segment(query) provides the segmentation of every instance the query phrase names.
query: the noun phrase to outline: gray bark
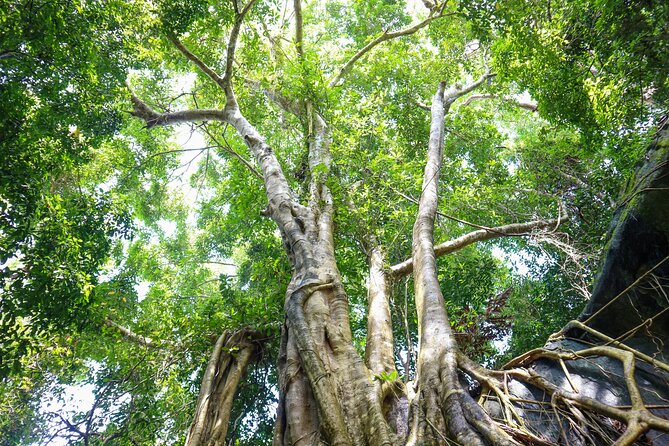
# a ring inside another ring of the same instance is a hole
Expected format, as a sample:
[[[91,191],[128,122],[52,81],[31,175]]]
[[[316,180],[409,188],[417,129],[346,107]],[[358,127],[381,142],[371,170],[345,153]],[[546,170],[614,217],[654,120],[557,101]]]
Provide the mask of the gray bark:
[[[223,333],[218,339],[215,345],[203,377],[194,417],[186,441],[185,446],[224,446],[226,438],[233,399],[240,381],[244,378],[247,366],[255,360],[260,350],[260,334],[252,330],[245,329],[232,333]]]

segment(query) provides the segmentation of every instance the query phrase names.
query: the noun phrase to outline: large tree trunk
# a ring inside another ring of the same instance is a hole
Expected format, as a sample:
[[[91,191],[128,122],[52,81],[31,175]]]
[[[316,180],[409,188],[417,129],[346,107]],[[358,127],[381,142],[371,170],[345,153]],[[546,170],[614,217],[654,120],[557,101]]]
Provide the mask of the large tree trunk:
[[[412,264],[415,276],[420,340],[416,380],[407,386],[373,378],[395,372],[392,334],[388,301],[388,275],[383,268],[382,250],[370,250],[368,341],[365,362],[352,348],[343,291],[334,258],[331,234],[331,214],[320,208],[308,208],[310,220],[296,225],[307,229],[304,243],[312,254],[297,267],[286,300],[286,319],[279,363],[281,399],[277,416],[274,445],[313,444],[447,444],[452,440],[464,445],[525,443],[582,445],[633,444],[636,440],[668,445],[669,368],[666,363],[667,319],[666,279],[669,275],[668,213],[669,209],[669,131],[660,133],[647,153],[647,162],[640,168],[635,185],[616,214],[609,245],[592,297],[582,316],[549,341],[546,346],[514,360],[501,372],[482,369],[463,355],[455,343],[436,278],[432,232],[438,187],[431,179],[438,177],[443,133],[444,85],[435,96],[433,124],[420,208],[414,231],[414,254]],[[483,383],[482,407],[475,403],[460,383],[462,371]],[[503,423],[500,430],[481,408]],[[218,418],[230,408],[220,404]],[[407,413],[407,387],[409,391],[411,414]],[[211,388],[205,375],[205,388]]]
[[[383,416],[377,389],[372,379],[372,375],[352,345],[348,314],[348,302],[335,261],[332,214],[332,200],[319,165],[329,169],[329,136],[327,126],[321,117],[312,111],[308,111],[313,131],[310,140],[310,166],[313,177],[309,205],[301,224],[305,238],[300,245],[311,253],[309,259],[303,263],[294,262],[294,274],[286,299],[286,326],[283,332],[283,346],[279,366],[281,393],[279,412],[281,416],[274,438],[274,444],[318,444],[324,440],[331,444],[390,444],[391,431]],[[294,258],[292,234],[282,231],[290,258]]]
[[[158,113],[133,94],[134,114],[144,120],[148,127],[213,119],[231,125],[248,147],[262,176],[268,203],[268,214],[277,225],[294,271],[285,299],[285,317],[278,367],[280,392],[274,446],[319,445],[395,445],[460,444],[465,446],[504,445],[532,442],[539,444],[607,444],[621,436],[616,444],[631,444],[647,430],[669,432],[666,413],[646,405],[667,402],[668,365],[661,360],[667,335],[667,298],[665,277],[669,275],[667,232],[669,220],[667,134],[661,134],[649,152],[649,162],[640,174],[638,183],[618,214],[616,230],[590,305],[582,316],[543,349],[533,351],[511,363],[503,372],[483,369],[460,352],[452,332],[437,277],[435,256],[500,233],[504,236],[561,222],[541,221],[478,231],[434,248],[433,232],[438,200],[438,181],[443,151],[444,117],[453,102],[488,80],[490,72],[465,87],[439,85],[431,108],[431,126],[421,198],[414,228],[412,260],[383,271],[381,251],[371,250],[367,352],[363,360],[352,345],[347,296],[335,260],[332,196],[326,182],[330,167],[330,133],[324,118],[308,101],[295,103],[271,91],[267,96],[308,125],[310,181],[308,203],[301,202],[289,185],[276,155],[258,130],[242,114],[231,85],[234,55],[244,16],[254,4],[252,0],[242,8],[237,5],[226,56],[226,71],[221,77],[172,36],[175,46],[225,93],[226,105],[222,110],[192,110]],[[396,370],[388,298],[388,276],[406,274],[414,270],[419,343],[415,381],[403,385],[387,379]],[[220,361],[222,347],[217,344],[203,387],[190,437],[193,444],[221,444],[229,412],[229,391],[221,390],[221,401],[212,405],[215,387],[211,380],[229,367]],[[617,363],[620,380],[613,399],[602,399],[602,384],[616,381],[590,365],[599,360],[607,372]],[[476,403],[462,384],[465,374],[480,381],[484,388],[482,400]],[[296,0],[297,50],[302,59],[300,3]],[[238,382],[250,351],[231,374],[231,384]],[[620,422],[628,429],[620,436]]]
[[[446,444],[448,438],[462,445],[484,445],[486,441],[495,444],[512,444],[511,440],[487,415],[474,401],[460,382],[458,374],[458,346],[451,328],[438,278],[433,236],[438,199],[438,181],[443,154],[444,132],[444,116],[452,101],[457,97],[453,91],[446,91],[443,81],[435,93],[431,110],[431,130],[418,214],[413,230],[413,264],[419,340],[415,386],[416,392],[411,401],[411,428],[408,444],[412,445],[425,443]]]

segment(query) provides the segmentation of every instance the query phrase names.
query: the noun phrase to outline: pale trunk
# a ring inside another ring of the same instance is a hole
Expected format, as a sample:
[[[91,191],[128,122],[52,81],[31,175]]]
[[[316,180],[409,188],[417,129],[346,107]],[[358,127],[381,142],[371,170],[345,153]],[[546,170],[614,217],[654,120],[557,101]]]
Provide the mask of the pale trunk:
[[[460,381],[459,369],[483,383],[489,395],[497,396],[499,410],[505,414],[516,410],[506,386],[509,376],[545,392],[566,406],[589,410],[623,421],[630,427],[618,444],[629,444],[649,427],[669,432],[669,422],[651,414],[640,401],[634,382],[635,357],[661,370],[669,369],[665,363],[630,348],[619,354],[607,347],[583,352],[587,356],[606,356],[623,362],[627,388],[633,404],[631,414],[567,390],[525,368],[513,367],[502,373],[485,370],[460,353],[451,329],[437,277],[436,256],[477,241],[493,238],[491,227],[456,239],[435,250],[433,237],[438,198],[438,185],[443,148],[445,113],[453,102],[491,78],[489,72],[467,86],[446,88],[440,83],[431,108],[431,128],[422,192],[413,233],[412,259],[384,272],[382,253],[372,251],[370,258],[368,343],[364,361],[354,349],[350,327],[348,301],[335,260],[332,196],[325,182],[330,169],[329,130],[321,114],[308,102],[296,105],[281,99],[276,102],[292,113],[302,113],[301,119],[309,123],[309,163],[311,174],[308,204],[302,204],[290,188],[275,154],[257,129],[244,117],[235,98],[231,83],[235,48],[244,16],[253,5],[253,0],[242,8],[235,2],[235,18],[227,50],[225,75],[218,75],[174,38],[170,38],[179,50],[225,92],[226,106],[221,110],[193,110],[157,113],[133,94],[134,115],[143,119],[148,127],[213,119],[231,125],[246,143],[262,175],[268,202],[268,212],[280,231],[294,272],[285,299],[285,322],[278,365],[280,398],[273,445],[343,445],[458,444],[469,446],[516,444],[467,393]],[[254,355],[252,350],[240,352],[236,358],[228,356],[220,338],[208,365],[188,444],[222,444],[226,432],[232,396],[245,367]],[[406,384],[388,382],[387,377],[395,371],[387,276],[408,274],[413,268],[419,342],[415,381]],[[520,359],[515,365],[528,367],[541,358],[564,362],[576,359],[573,353],[540,350]],[[524,429],[522,418],[518,429],[507,416],[505,429],[516,439],[542,443],[541,439]],[[499,227],[501,236],[547,226],[546,220],[518,226]],[[429,19],[400,33],[383,34],[391,37],[414,33],[435,18],[431,15]],[[598,301],[588,309],[590,320],[610,304]],[[649,250],[653,255],[666,252],[666,238]],[[652,221],[666,237],[666,211],[658,221]],[[301,28],[295,38],[299,59],[303,57]],[[296,0],[296,24],[301,24],[300,1]],[[618,340],[599,336],[602,341],[618,347]],[[366,47],[368,51],[384,39],[375,39]],[[600,286],[606,289],[608,277],[600,277]],[[668,188],[660,183],[657,193]],[[639,265],[647,271],[652,265]],[[336,84],[346,70],[337,75]],[[363,51],[350,60],[362,57]]]
[[[186,441],[186,446],[224,446],[227,434],[232,402],[240,382],[244,377],[247,366],[254,361],[260,349],[259,334],[251,330],[241,330],[234,333],[225,332],[217,340],[204,373],[196,406],[196,411]]]

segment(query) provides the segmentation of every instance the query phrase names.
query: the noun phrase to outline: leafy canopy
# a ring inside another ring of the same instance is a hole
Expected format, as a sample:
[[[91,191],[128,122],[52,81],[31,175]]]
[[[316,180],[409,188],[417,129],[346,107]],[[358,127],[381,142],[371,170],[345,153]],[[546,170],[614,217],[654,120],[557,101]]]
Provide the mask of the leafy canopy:
[[[225,71],[226,39],[234,20],[233,3],[201,1],[61,2],[19,0],[0,7],[0,136],[0,436],[15,445],[46,441],[52,430],[75,445],[84,439],[39,402],[42,395],[62,396],[67,384],[94,386],[95,410],[71,408],[63,417],[98,434],[90,439],[102,442],[113,436],[121,443],[181,443],[194,409],[198,386],[213,342],[223,330],[252,326],[268,335],[261,360],[253,366],[235,404],[230,431],[237,444],[269,444],[276,393],[275,358],[284,297],[291,270],[275,225],[263,215],[267,200],[244,144],[228,126],[215,123],[149,129],[125,112],[131,108],[126,80],[137,95],[159,111],[222,107],[225,101],[217,86],[178,53],[169,38],[176,36],[218,73]],[[416,33],[384,42],[358,60],[336,85],[329,85],[345,62],[380,35],[420,23],[430,12],[417,2],[357,1],[308,2],[304,7],[304,57],[298,59],[294,43],[292,5],[273,0],[256,3],[241,31],[233,78],[241,108],[276,152],[292,188],[305,200],[309,177],[307,143],[313,125],[281,111],[263,91],[273,91],[292,101],[309,101],[331,126],[333,163],[327,182],[334,195],[337,260],[350,301],[355,347],[365,350],[367,255],[372,243],[383,247],[389,266],[408,258],[429,129],[429,115],[424,109],[440,79],[451,85],[476,79],[489,67],[496,75],[470,97],[454,103],[448,116],[436,243],[473,231],[468,222],[489,227],[555,216],[562,201],[572,221],[550,236],[509,238],[479,244],[440,259],[439,274],[454,328],[476,357],[490,363],[537,345],[584,304],[582,293],[594,274],[596,257],[619,190],[642,153],[650,116],[667,107],[668,6],[663,2],[515,1],[447,3],[441,17]],[[393,284],[392,312],[400,374],[377,377],[386,381],[409,378],[413,374],[417,323],[409,278]],[[529,271],[510,267],[505,259],[531,265]],[[182,147],[175,141],[192,131],[191,142]],[[539,112],[518,106],[535,100]]]

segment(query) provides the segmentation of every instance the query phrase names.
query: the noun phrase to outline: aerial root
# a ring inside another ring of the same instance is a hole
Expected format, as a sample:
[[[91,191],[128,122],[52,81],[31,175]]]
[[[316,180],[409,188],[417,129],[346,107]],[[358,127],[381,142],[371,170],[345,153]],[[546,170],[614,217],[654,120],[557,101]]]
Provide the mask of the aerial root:
[[[443,387],[439,393],[431,390],[424,394],[420,417],[424,420],[426,427],[431,430],[434,437],[441,444],[467,446],[483,446],[487,445],[502,446],[519,446],[518,442],[514,441],[511,435],[503,430],[465,390],[458,385],[454,388],[447,390]]]
[[[664,372],[668,365],[626,346],[622,349],[617,346],[606,345],[587,348],[576,352],[536,349],[511,362],[506,370],[496,371],[484,368],[462,353],[458,353],[458,367],[482,385],[482,394],[476,407],[488,417],[480,406],[492,400],[499,406],[503,424],[491,423],[487,426],[496,426],[490,432],[484,427],[478,413],[469,412],[473,406],[469,404],[462,405],[469,413],[468,420],[491,443],[500,445],[497,435],[498,430],[503,432],[515,442],[543,445],[556,445],[555,441],[545,438],[539,433],[532,432],[518,413],[518,404],[524,404],[539,407],[547,416],[555,419],[559,425],[562,442],[569,443],[567,432],[581,439],[584,444],[612,444],[616,446],[629,446],[636,442],[651,429],[669,433],[669,421],[652,413],[644,402],[635,376],[636,361],[644,361]],[[580,394],[566,367],[567,362],[589,357],[607,357],[619,361],[623,367],[623,375],[632,407],[624,408],[609,405]],[[557,362],[565,373],[570,390],[561,388],[526,366],[540,359],[549,359]],[[509,394],[507,383],[509,379],[521,381],[541,390],[551,397],[550,402],[535,400],[522,400]]]
[[[490,444],[502,446],[513,446],[518,444],[512,437],[503,430],[499,426],[469,394],[465,392],[460,398],[465,417],[470,425]]]

